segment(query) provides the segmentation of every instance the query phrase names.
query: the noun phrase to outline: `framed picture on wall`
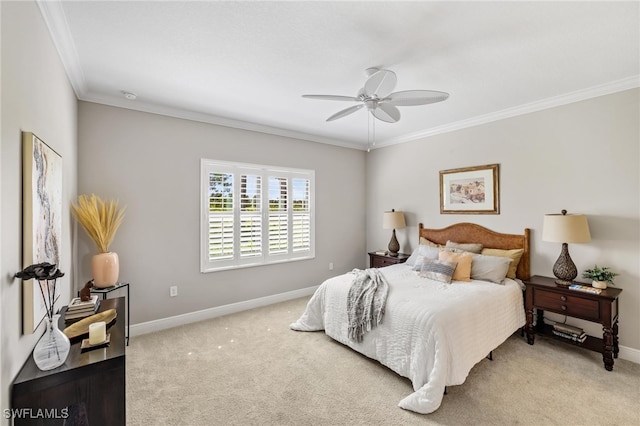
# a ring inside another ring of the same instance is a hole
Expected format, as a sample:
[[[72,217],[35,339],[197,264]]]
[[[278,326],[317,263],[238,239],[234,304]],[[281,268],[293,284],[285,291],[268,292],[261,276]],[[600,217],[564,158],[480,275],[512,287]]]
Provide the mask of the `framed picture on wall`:
[[[45,262],[59,265],[61,251],[60,246],[62,238],[62,157],[34,134],[30,132],[23,132],[23,180],[22,184],[23,208],[23,268],[35,264]],[[32,334],[46,315],[46,309],[41,291],[47,291],[47,285],[43,282],[42,289],[37,279],[23,281],[23,334]],[[55,294],[54,299],[58,298],[60,294]]]
[[[487,165],[446,170],[440,171],[440,214],[499,214],[499,163]]]

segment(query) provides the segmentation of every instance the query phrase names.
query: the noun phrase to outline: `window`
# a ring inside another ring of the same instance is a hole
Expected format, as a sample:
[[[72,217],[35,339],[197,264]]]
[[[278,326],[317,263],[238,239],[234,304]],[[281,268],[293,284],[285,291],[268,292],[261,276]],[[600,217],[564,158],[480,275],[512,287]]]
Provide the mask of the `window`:
[[[201,163],[202,197],[201,238],[201,272],[305,259],[314,257],[314,171],[218,161],[202,159]]]

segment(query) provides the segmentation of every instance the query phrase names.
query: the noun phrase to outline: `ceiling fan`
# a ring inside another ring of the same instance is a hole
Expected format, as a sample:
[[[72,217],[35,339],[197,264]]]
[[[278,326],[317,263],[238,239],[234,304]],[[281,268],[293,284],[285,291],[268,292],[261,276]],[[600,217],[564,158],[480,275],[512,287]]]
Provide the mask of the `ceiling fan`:
[[[393,71],[369,67],[366,71],[368,77],[363,87],[358,92],[355,97],[336,95],[302,95],[303,98],[327,100],[360,102],[358,104],[342,110],[329,117],[326,121],[332,121],[346,116],[364,107],[368,109],[374,117],[385,122],[394,123],[400,119],[400,112],[397,106],[411,106],[424,105],[444,101],[449,97],[449,93],[427,90],[411,90],[392,92],[396,85],[397,79],[396,75]]]

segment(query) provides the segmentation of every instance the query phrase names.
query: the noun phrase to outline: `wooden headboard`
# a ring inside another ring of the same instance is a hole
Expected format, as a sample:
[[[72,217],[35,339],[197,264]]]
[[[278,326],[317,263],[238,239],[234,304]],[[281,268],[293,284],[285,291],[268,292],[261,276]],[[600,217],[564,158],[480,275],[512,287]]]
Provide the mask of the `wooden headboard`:
[[[424,228],[422,222],[419,225],[419,236],[438,244],[445,245],[448,240],[460,243],[481,243],[486,248],[492,248],[505,250],[516,249],[525,249],[516,271],[516,277],[524,280],[530,278],[530,230],[526,227],[523,234],[506,234],[493,231],[476,224],[470,223],[459,223],[440,229],[432,229]]]

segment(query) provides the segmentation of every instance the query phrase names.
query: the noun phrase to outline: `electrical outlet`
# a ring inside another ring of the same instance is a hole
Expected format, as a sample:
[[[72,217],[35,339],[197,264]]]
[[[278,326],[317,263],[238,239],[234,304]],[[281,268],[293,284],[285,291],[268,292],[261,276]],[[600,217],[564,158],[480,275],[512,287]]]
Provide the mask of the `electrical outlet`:
[[[171,286],[170,289],[170,297],[174,297],[178,295],[178,287],[176,286]]]
[[[333,270],[334,269],[334,265],[333,262],[330,262],[329,265],[329,270]]]

